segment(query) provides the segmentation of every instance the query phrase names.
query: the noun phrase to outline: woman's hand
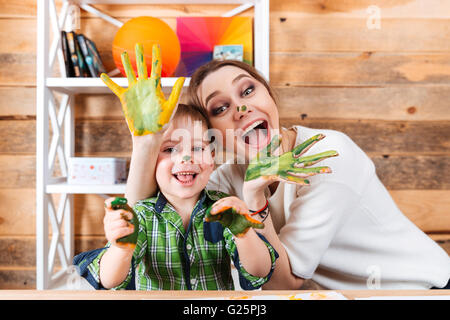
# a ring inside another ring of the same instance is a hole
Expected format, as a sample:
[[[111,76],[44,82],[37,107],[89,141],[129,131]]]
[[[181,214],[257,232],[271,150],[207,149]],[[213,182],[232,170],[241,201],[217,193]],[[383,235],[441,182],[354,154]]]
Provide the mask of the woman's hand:
[[[238,237],[245,235],[250,228],[255,228],[260,229],[264,228],[264,224],[250,217],[248,208],[245,202],[234,196],[223,198],[214,203],[211,207],[207,209],[205,220],[208,222],[218,221],[225,227],[229,228],[234,235]]]
[[[105,74],[101,74],[101,78],[106,85],[119,97],[128,126],[133,136],[141,136],[159,132],[169,121],[178,101],[184,82],[184,77],[178,78],[175,84],[168,100],[165,99],[161,86],[161,72],[162,66],[160,49],[159,45],[153,44],[151,77],[148,78],[147,71],[142,44],[137,43],[135,48],[138,74],[139,79],[137,80],[129,59],[127,52],[123,52],[121,58],[128,80],[129,88],[122,88],[114,82]]]
[[[251,209],[257,210],[265,204],[264,190],[271,184],[278,181],[302,185],[310,185],[308,177],[321,173],[331,173],[331,169],[327,166],[306,168],[327,158],[337,156],[337,152],[332,150],[309,156],[302,156],[316,143],[326,137],[322,134],[318,134],[309,139],[297,146],[291,151],[286,152],[280,155],[274,155],[276,150],[281,146],[281,139],[275,136],[267,146],[259,152],[255,158],[251,160],[246,172],[243,188],[244,199]]]
[[[332,150],[309,156],[301,156],[307,151],[316,143],[326,137],[322,134],[318,134],[309,139],[297,146],[291,151],[286,152],[279,156],[272,155],[275,150],[280,146],[281,142],[278,136],[274,136],[271,142],[262,150],[258,154],[250,163],[247,169],[245,177],[245,181],[253,180],[260,177],[264,177],[269,180],[275,180],[304,185],[309,185],[308,177],[321,173],[331,173],[330,167],[318,167],[306,168],[327,158],[337,156],[337,152]]]

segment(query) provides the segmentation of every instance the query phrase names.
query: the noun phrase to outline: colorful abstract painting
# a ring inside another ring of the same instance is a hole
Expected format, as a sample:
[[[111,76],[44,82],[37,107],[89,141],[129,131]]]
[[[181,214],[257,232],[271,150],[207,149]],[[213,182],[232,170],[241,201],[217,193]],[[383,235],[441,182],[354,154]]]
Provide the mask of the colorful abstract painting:
[[[181,59],[174,76],[191,76],[195,69],[209,61],[213,58],[214,45],[243,45],[243,61],[253,66],[253,17],[178,17],[177,20],[176,32],[180,42],[181,50]]]

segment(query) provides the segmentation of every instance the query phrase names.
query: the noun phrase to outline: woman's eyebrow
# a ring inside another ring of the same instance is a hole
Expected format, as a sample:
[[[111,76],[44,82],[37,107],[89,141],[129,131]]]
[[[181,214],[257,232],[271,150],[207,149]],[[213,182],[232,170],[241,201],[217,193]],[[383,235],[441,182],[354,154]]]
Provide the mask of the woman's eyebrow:
[[[207,106],[209,101],[210,100],[215,96],[219,94],[221,92],[219,91],[215,90],[217,91],[215,91],[208,96],[205,101],[205,106]]]
[[[207,106],[209,101],[210,100],[215,96],[221,92],[218,90],[216,90],[207,97],[205,101],[205,106]],[[233,79],[231,83],[233,84],[241,79],[241,78],[245,77],[252,78],[247,74],[239,74],[238,76]]]
[[[237,77],[232,80],[232,84],[233,84],[239,80],[244,77],[247,77],[252,78],[247,74],[239,74]]]

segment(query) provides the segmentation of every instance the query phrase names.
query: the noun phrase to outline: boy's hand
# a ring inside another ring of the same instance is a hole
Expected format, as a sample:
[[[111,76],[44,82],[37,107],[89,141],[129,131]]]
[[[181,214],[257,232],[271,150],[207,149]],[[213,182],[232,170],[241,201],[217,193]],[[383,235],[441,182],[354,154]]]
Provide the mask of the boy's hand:
[[[303,185],[309,185],[310,183],[307,177],[322,173],[331,173],[330,167],[318,167],[306,168],[327,158],[331,157],[338,156],[337,152],[332,150],[309,156],[301,156],[307,151],[316,143],[325,137],[323,134],[318,134],[309,139],[297,146],[291,151],[285,153],[279,156],[273,156],[272,153],[281,145],[281,140],[278,136],[274,136],[271,142],[263,149],[256,156],[250,163],[247,169],[245,177],[245,182],[262,177],[270,182],[281,181]]]
[[[161,87],[161,71],[162,67],[160,47],[158,44],[153,45],[151,77],[148,79],[147,68],[144,57],[143,46],[139,42],[136,46],[136,60],[139,80],[137,80],[129,59],[127,52],[123,52],[121,58],[128,80],[129,88],[122,88],[110,79],[106,74],[102,73],[100,77],[107,86],[119,97],[128,126],[133,136],[141,136],[158,132],[168,123],[177,104],[184,82],[184,77],[178,78],[175,84],[168,100],[166,100]]]
[[[216,221],[220,222],[223,226],[228,228],[235,236],[240,237],[244,235],[250,228],[255,228],[260,229],[264,228],[264,223],[261,222],[250,217],[248,209],[245,202],[236,197],[226,197],[215,202],[211,207],[207,209],[205,220],[208,222],[212,222]]]
[[[139,225],[137,218],[133,210],[127,204],[127,200],[124,198],[108,198],[105,202],[105,206],[104,229],[107,240],[113,245],[122,248],[134,250],[136,245]]]

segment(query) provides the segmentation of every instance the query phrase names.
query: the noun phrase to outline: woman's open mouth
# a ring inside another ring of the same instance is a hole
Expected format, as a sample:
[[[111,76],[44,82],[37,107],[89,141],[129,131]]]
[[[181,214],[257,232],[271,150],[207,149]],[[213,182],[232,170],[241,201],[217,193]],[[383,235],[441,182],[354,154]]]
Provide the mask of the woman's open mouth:
[[[253,147],[260,148],[266,146],[270,140],[270,136],[268,128],[268,122],[265,120],[257,120],[245,128],[242,137],[244,143]]]
[[[177,181],[183,185],[192,185],[194,182],[198,174],[197,172],[185,171],[181,171],[183,172],[178,172],[173,174],[173,175]]]

